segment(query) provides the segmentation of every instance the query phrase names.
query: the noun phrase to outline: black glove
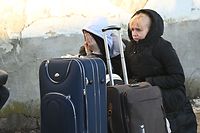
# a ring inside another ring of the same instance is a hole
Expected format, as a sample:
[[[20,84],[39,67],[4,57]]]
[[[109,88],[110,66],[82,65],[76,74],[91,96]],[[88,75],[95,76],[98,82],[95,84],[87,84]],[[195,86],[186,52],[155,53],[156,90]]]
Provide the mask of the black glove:
[[[5,85],[7,81],[8,77],[8,73],[6,71],[0,70],[0,86]]]
[[[9,97],[9,90],[4,86],[0,86],[0,109],[1,109],[8,99]]]

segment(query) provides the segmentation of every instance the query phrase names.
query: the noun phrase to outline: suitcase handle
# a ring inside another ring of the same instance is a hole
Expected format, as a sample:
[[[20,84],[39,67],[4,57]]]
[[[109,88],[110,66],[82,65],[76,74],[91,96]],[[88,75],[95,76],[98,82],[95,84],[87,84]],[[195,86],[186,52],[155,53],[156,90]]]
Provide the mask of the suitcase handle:
[[[109,30],[118,30],[118,31],[122,28],[116,25],[111,25],[102,29],[102,32],[105,32]]]
[[[127,84],[128,84],[128,79],[126,65],[124,56],[124,52],[123,48],[121,35],[120,31],[121,27],[115,25],[111,25],[111,26],[106,27],[102,29],[104,40],[105,49],[107,62],[108,71],[110,79],[110,82],[112,86],[114,85],[114,81],[112,75],[112,66],[110,56],[109,49],[106,36],[106,31],[111,30],[117,30],[118,34],[118,39],[120,51],[121,61],[123,75],[124,83]]]
[[[50,61],[51,60],[46,60],[45,64],[45,68],[47,76],[50,80],[51,82],[57,84],[62,82],[63,81],[60,82],[56,81],[52,78],[51,77],[49,73],[49,67],[48,69]],[[66,71],[66,76],[68,74],[72,61],[72,59],[69,63],[69,64]],[[55,77],[56,76],[58,75],[59,77],[59,73],[55,73]]]

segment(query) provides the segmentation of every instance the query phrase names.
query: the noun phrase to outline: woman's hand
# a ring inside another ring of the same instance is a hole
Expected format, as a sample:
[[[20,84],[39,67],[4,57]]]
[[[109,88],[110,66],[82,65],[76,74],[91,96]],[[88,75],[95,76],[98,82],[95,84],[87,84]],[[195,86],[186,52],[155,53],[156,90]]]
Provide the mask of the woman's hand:
[[[84,42],[84,44],[85,50],[87,55],[91,55],[92,54],[92,50],[88,43],[86,42]]]
[[[84,32],[85,43],[84,44],[87,55],[90,55],[92,53],[99,53],[100,55],[100,50],[96,42],[92,36],[91,37],[90,33]]]

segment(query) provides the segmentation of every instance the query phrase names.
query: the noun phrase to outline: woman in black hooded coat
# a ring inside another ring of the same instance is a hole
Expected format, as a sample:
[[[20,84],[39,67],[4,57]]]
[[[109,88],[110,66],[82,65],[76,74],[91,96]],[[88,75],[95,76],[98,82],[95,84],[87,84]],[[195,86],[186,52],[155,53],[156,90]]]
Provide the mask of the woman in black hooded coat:
[[[172,46],[170,42],[161,37],[164,31],[164,25],[163,20],[160,15],[156,12],[152,10],[148,9],[143,9],[136,12],[131,18],[128,27],[128,33],[130,41],[127,45],[125,52],[128,74],[131,83],[138,82],[148,82],[152,85],[159,86],[161,90],[163,98],[163,103],[166,115],[170,123],[170,127],[173,133],[197,133],[197,127],[196,118],[189,101],[186,96],[186,90],[184,85],[185,79],[183,69],[175,50]],[[136,32],[143,32],[144,28],[143,26],[147,26],[148,28],[147,34],[142,36],[143,38],[138,37]],[[149,19],[149,22],[145,23],[141,18],[142,15],[146,15]],[[141,26],[140,22],[144,24]]]

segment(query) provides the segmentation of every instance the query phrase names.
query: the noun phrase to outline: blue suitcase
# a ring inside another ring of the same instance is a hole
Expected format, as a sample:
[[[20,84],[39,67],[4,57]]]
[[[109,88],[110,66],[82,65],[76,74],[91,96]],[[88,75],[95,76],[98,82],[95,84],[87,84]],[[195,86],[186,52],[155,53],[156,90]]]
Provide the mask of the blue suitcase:
[[[107,96],[105,74],[106,76],[105,64],[101,59],[95,58],[89,58],[91,59],[83,58],[54,58],[52,59],[43,61],[40,66],[39,75],[40,90],[41,104],[41,133],[107,133]]]

